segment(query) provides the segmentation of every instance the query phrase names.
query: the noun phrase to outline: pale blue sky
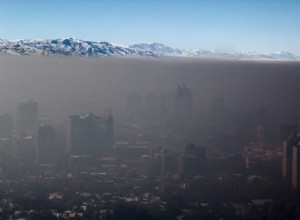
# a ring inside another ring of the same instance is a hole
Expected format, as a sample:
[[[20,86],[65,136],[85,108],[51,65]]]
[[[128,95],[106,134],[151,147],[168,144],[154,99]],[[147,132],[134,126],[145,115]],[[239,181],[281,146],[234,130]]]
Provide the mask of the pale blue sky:
[[[300,0],[267,0],[263,1],[253,0],[150,0],[27,0],[0,0],[0,39],[40,39],[51,38],[74,37],[85,40],[104,41],[125,45],[144,42],[160,42],[175,48],[186,49],[196,48],[201,49],[212,49],[236,51],[253,51],[264,52],[289,51],[300,55]]]

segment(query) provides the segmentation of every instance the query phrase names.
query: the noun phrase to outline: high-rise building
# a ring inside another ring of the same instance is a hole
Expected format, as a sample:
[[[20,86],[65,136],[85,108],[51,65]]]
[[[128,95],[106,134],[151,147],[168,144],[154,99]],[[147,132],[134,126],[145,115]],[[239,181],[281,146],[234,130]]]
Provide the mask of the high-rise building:
[[[36,130],[38,123],[38,103],[31,100],[32,101],[21,103],[18,106],[17,118],[18,122],[18,127],[21,133],[29,134],[33,134]]]
[[[293,155],[293,146],[295,146],[299,144],[300,140],[300,135],[298,134],[294,134],[290,136],[290,137],[283,141],[282,163],[282,175],[287,181],[287,182],[291,183],[292,179],[292,173]]]
[[[183,83],[182,85],[178,85],[178,86],[175,97],[175,113],[180,117],[185,117],[191,115],[193,107],[193,94],[191,90]]]
[[[54,130],[51,126],[41,125],[38,127],[37,136],[37,159],[39,163],[52,163],[54,162],[57,155],[56,156],[55,141],[55,132]]]
[[[300,145],[298,144],[294,146],[293,147],[293,153],[292,170],[292,187],[297,190],[299,190],[300,188]]]
[[[98,156],[105,155],[109,154],[112,150],[113,144],[113,120],[112,116],[97,116],[92,113],[87,114],[89,115],[83,116],[75,115],[69,116],[68,133],[68,153],[75,155],[93,155]]]
[[[172,121],[174,125],[174,127],[176,131],[184,136],[189,136],[190,134],[190,127],[193,123],[193,94],[191,90],[183,83],[182,85],[178,85],[178,87],[175,95],[174,112],[173,118]]]
[[[256,129],[256,140],[259,145],[264,145],[265,139],[265,128],[261,126],[258,126]]]

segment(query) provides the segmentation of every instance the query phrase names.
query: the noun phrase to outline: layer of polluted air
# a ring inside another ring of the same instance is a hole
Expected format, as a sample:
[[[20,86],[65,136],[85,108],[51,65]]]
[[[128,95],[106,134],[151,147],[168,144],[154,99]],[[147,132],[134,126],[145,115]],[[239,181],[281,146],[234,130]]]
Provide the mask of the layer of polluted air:
[[[125,114],[126,99],[128,95],[137,93],[143,96],[154,94],[158,96],[162,94],[171,94],[175,92],[179,84],[185,83],[193,92],[193,112],[200,114],[205,114],[209,109],[211,99],[215,97],[224,97],[226,101],[226,107],[236,110],[254,108],[258,106],[266,106],[276,116],[299,117],[300,111],[300,95],[299,78],[300,64],[296,62],[241,61],[171,58],[154,58],[150,59],[130,58],[68,58],[24,56],[0,56],[0,112],[14,112],[17,103],[32,99],[38,102],[41,110],[50,111],[57,114],[70,113],[61,111],[65,105],[72,103],[79,108],[69,109],[77,113],[92,111],[101,113],[110,107],[117,117]]]

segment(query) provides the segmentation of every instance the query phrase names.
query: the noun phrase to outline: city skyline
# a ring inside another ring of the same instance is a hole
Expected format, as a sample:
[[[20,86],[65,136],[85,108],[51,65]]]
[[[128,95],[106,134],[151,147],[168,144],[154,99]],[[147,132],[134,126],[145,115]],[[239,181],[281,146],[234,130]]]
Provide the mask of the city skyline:
[[[298,40],[300,36],[299,24],[300,18],[298,11],[300,7],[300,2],[291,0],[287,1],[192,1],[185,2],[181,0],[173,1],[135,1],[131,0],[123,1],[62,1],[58,0],[34,1],[3,1],[0,11],[0,39],[42,39],[72,37],[85,40],[98,41],[106,41],[117,44],[126,45],[145,42],[146,43],[157,42],[165,44],[174,48],[185,49],[204,49],[226,51],[255,51],[265,53],[284,51],[300,54],[300,44]]]
[[[111,220],[146,219],[150,220],[235,219],[300,219],[300,149],[299,145],[300,103],[299,73],[300,62],[262,62],[245,60],[166,58],[91,58],[0,55],[0,187],[1,199],[0,219],[102,219]],[[64,39],[64,45],[68,45],[72,40]]]

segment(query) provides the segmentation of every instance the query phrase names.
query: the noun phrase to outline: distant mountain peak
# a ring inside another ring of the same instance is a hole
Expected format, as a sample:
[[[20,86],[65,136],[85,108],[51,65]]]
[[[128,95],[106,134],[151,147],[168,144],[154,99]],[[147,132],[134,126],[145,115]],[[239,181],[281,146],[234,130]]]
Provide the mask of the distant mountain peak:
[[[149,51],[137,51],[133,49],[126,47],[120,46],[106,42],[100,42],[86,41],[75,38],[68,38],[57,39],[35,40],[0,40],[0,52],[5,53],[27,55],[46,55],[69,56],[154,56],[156,55]]]
[[[286,51],[277,52],[266,54],[254,52],[223,52],[212,50],[202,50],[197,49],[185,50],[175,49],[160,43],[152,42],[154,43],[142,43],[125,46],[110,43],[105,41],[99,42],[81,40],[73,37],[65,37],[67,38],[41,40],[35,39],[33,40],[29,39],[7,40],[0,39],[0,53],[4,53],[22,55],[44,55],[67,56],[92,56],[96,57],[103,56],[126,56],[157,57],[155,56],[163,57],[167,56],[192,57],[213,57],[218,58],[241,59],[257,59],[280,60],[300,60],[299,56]]]

